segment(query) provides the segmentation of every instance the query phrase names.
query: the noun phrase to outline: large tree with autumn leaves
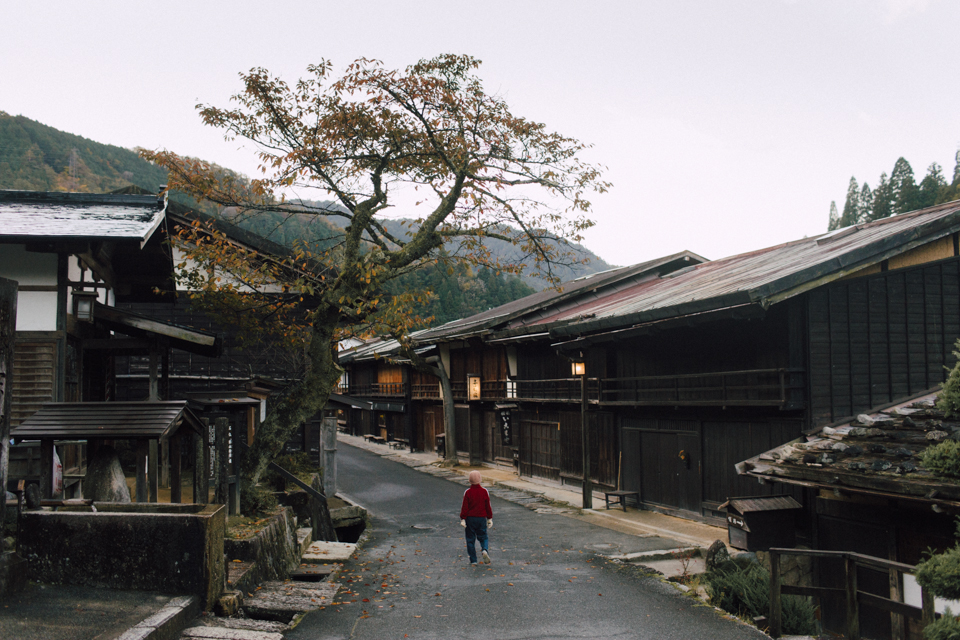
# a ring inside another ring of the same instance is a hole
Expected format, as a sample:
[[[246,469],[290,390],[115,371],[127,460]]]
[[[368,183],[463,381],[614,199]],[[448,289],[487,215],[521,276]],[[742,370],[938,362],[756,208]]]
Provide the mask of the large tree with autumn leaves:
[[[244,253],[215,231],[196,226],[180,238],[191,250],[180,268],[201,301],[215,306],[221,319],[234,313],[236,326],[255,334],[262,332],[299,343],[306,356],[305,374],[285,391],[259,429],[242,473],[246,483],[255,483],[297,425],[321,409],[342,373],[337,361],[337,342],[350,334],[391,334],[402,341],[417,322],[408,307],[424,291],[385,296],[384,283],[434,260],[456,260],[516,273],[524,264],[501,264],[485,245],[493,237],[519,245],[529,263],[550,281],[552,265],[576,259],[566,242],[580,240],[580,232],[589,226],[590,194],[608,189],[598,167],[579,158],[586,145],[548,130],[544,125],[512,114],[504,100],[486,92],[475,72],[480,62],[466,55],[443,55],[400,70],[387,69],[377,61],[358,59],[337,78],[329,61],[308,67],[308,75],[291,85],[260,67],[240,75],[243,87],[232,108],[197,105],[204,123],[223,130],[227,140],[243,139],[255,145],[262,175],[250,180],[238,179],[214,166],[167,151],[143,151],[143,156],[169,170],[169,188],[219,206],[232,215],[316,216],[326,218],[344,230],[323,252],[312,252],[307,241],[282,261]],[[388,214],[413,220],[405,235],[391,233],[382,222]],[[306,204],[307,197],[332,203],[327,205]]]

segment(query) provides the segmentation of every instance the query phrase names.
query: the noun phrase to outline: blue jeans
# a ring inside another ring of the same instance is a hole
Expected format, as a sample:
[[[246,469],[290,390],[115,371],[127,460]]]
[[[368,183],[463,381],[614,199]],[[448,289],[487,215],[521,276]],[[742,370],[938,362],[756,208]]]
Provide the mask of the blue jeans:
[[[482,550],[488,550],[487,519],[482,517],[465,517],[466,526],[465,531],[467,549],[469,557],[471,563],[477,563],[477,554],[475,546],[475,542],[479,540]]]

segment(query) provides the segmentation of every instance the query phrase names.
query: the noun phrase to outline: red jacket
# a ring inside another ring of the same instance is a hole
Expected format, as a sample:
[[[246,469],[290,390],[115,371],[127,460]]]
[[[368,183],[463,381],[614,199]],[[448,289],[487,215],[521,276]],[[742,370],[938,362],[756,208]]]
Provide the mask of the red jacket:
[[[461,519],[468,517],[479,517],[488,519],[492,519],[492,510],[489,495],[486,489],[478,484],[472,485],[465,491],[460,514]]]

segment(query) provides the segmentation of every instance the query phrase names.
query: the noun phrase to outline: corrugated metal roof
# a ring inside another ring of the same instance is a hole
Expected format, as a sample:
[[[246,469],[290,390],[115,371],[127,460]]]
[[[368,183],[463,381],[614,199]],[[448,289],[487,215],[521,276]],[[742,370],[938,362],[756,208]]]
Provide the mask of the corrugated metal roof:
[[[822,235],[700,264],[649,283],[642,283],[620,295],[608,296],[577,311],[582,314],[588,312],[594,317],[558,327],[552,333],[558,337],[615,329],[634,324],[751,303],[769,306],[811,287],[831,281],[858,269],[870,266],[912,248],[960,230],[960,200],[934,207]]]
[[[506,324],[519,317],[550,309],[569,300],[578,298],[593,291],[611,287],[633,279],[663,270],[676,269],[680,264],[704,262],[705,258],[688,251],[678,253],[626,267],[618,268],[582,277],[562,284],[562,291],[547,289],[478,314],[423,331],[417,335],[416,342],[423,343],[459,339]]]
[[[187,401],[162,401],[158,402],[103,402],[45,403],[42,408],[11,431],[11,437],[22,439],[63,438],[77,439],[96,438],[134,439],[141,438],[168,438],[184,424],[199,433],[201,429],[201,423],[193,412],[187,408]]]
[[[131,195],[35,192],[0,190],[0,242],[124,240],[136,240],[143,246],[162,221],[165,214],[165,201],[154,195]]]

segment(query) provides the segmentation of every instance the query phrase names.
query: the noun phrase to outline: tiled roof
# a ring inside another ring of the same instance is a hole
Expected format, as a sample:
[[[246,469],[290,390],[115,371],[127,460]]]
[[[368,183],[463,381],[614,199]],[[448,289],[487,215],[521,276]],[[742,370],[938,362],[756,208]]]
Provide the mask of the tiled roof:
[[[946,418],[935,406],[936,393],[929,394],[882,410],[865,413],[853,420],[819,429],[810,434],[754,457],[737,465],[739,473],[784,483],[835,490],[841,494],[845,491],[937,503],[950,503],[951,507],[960,508],[960,483],[939,477],[920,466],[919,456],[927,447],[947,439],[960,440],[960,421]]]
[[[131,195],[33,192],[0,190],[0,242],[28,242],[122,240],[134,240],[143,245],[164,219],[166,201],[154,195]]]

